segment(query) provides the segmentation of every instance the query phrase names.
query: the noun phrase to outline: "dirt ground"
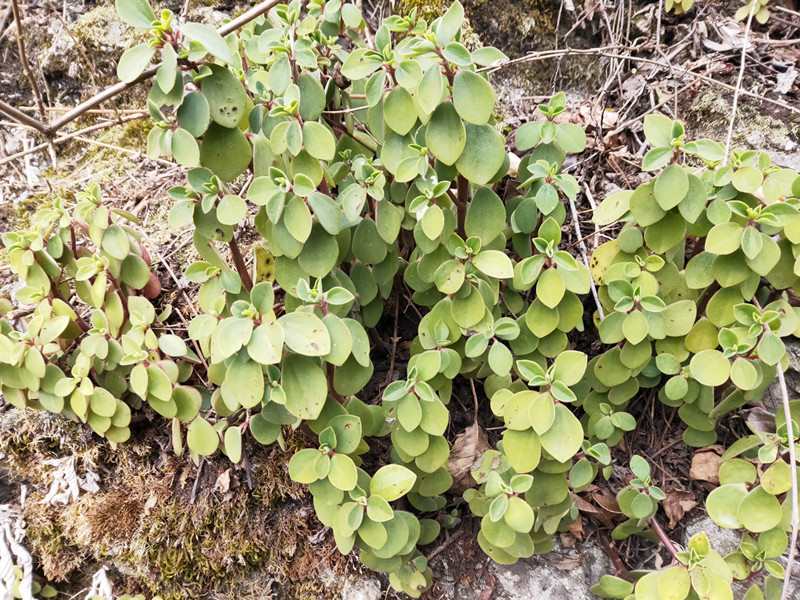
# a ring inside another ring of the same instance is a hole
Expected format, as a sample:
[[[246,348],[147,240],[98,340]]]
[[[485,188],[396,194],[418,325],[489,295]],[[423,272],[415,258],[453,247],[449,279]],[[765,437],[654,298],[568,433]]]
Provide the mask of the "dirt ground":
[[[290,481],[284,466],[298,438],[285,450],[249,447],[249,467],[234,470],[224,461],[207,461],[201,470],[171,454],[167,433],[143,425],[132,442],[115,451],[80,427],[46,414],[21,414],[0,402],[0,503],[17,503],[23,487],[28,498],[20,510],[27,525],[26,544],[34,558],[38,575],[68,596],[85,590],[97,569],[106,565],[116,590],[161,595],[165,598],[336,598],[345,576],[357,576],[364,567],[336,552],[330,533],[319,524],[302,489]],[[569,96],[569,119],[588,128],[589,147],[567,168],[584,186],[580,199],[581,227],[591,249],[613,234],[595,231],[588,214],[611,190],[639,184],[639,162],[645,150],[641,125],[644,115],[657,110],[686,122],[689,137],[726,138],[732,114],[732,102],[745,39],[748,53],[732,132],[734,145],[767,150],[778,164],[800,169],[800,1],[775,0],[771,19],[748,33],[732,16],[740,2],[699,1],[686,16],[661,14],[658,2],[606,0],[465,0],[473,42],[496,46],[517,62],[494,73],[504,127],[508,132],[533,116],[537,103],[562,88]],[[58,134],[75,136],[48,149],[38,133],[0,114],[0,233],[24,224],[41,201],[55,194],[69,198],[89,182],[98,181],[108,201],[140,217],[150,253],[160,261],[159,276],[168,302],[178,304],[195,290],[179,275],[192,256],[191,237],[176,236],[166,229],[167,189],[181,181],[183,168],[142,155],[149,125],[141,115],[145,93],[135,88],[85,115]],[[127,30],[115,20],[112,3],[92,0],[20,1],[24,43],[33,79],[49,120],[115,81],[115,63],[130,40]],[[688,477],[694,453],[680,442],[681,431],[674,413],[651,399],[642,403],[637,419],[653,423],[625,440],[624,453],[640,452],[656,465],[658,484],[675,498],[673,531],[677,537],[685,519],[702,510],[705,485]],[[561,542],[568,545],[587,538],[602,545],[616,561],[632,569],[658,561],[651,546],[637,537],[611,548],[608,538],[608,490],[597,488],[584,495],[580,522]],[[9,5],[0,4],[0,99],[39,118],[33,87],[21,64],[17,28]],[[432,550],[456,565],[455,579],[479,576],[485,559],[474,542],[473,523],[466,520],[460,541]],[[90,487],[93,476],[99,479],[99,491],[83,491],[66,505],[44,503],[57,468],[71,455],[74,475]],[[435,16],[445,3],[441,0],[363,1],[364,13],[375,22],[390,11],[417,8]],[[189,15],[212,23],[243,7],[213,0],[189,1]],[[451,441],[471,422],[471,415],[455,413],[448,435]],[[389,317],[378,326],[378,349],[393,333]],[[0,294],[9,293],[10,271],[0,262]],[[399,311],[400,329],[415,330],[414,314]],[[479,416],[484,427],[493,425],[488,405]],[[384,377],[388,366],[377,359],[376,377]],[[734,433],[741,424],[734,421],[724,425]],[[576,239],[573,231],[565,233],[567,246]],[[166,3],[179,13],[183,3]],[[586,338],[586,350],[600,342]],[[396,368],[403,369],[402,350]]]

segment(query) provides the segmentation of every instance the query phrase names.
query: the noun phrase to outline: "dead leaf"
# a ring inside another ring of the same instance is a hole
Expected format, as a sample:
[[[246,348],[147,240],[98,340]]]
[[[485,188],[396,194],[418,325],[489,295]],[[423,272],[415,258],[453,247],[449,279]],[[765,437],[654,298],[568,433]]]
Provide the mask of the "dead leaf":
[[[485,451],[489,449],[488,438],[477,422],[475,423],[457,435],[452,447],[448,465],[448,469],[454,480],[453,485],[454,490],[459,493],[476,484],[469,471],[478,462]]]
[[[224,494],[228,492],[230,488],[230,469],[225,469],[217,478],[214,485],[214,491],[221,494]]]
[[[719,455],[714,452],[705,451],[697,452],[693,455],[689,475],[691,480],[704,481],[716,484],[719,484],[719,470],[721,459]]]
[[[680,522],[684,515],[693,509],[697,504],[694,496],[691,492],[681,491],[673,491],[667,493],[667,497],[663,502],[662,506],[669,520],[667,528],[672,529]]]
[[[568,547],[574,547],[576,541],[583,541],[585,534],[583,527],[583,520],[580,516],[568,525],[568,529],[571,535],[562,534],[561,537],[562,544]]]

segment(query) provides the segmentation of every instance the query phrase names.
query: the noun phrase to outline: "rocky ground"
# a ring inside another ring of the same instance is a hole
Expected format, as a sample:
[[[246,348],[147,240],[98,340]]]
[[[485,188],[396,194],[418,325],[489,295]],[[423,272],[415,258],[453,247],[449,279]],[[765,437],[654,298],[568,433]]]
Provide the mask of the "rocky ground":
[[[201,473],[171,455],[161,432],[142,431],[134,442],[114,451],[75,425],[45,414],[21,414],[0,403],[0,502],[14,506],[28,526],[24,543],[34,557],[37,572],[67,595],[84,594],[94,573],[104,566],[115,589],[178,598],[340,598],[366,600],[390,597],[384,582],[336,552],[330,537],[316,520],[304,492],[289,480],[284,467],[291,450],[252,449],[251,490],[242,471],[231,471],[223,461],[207,463]],[[495,45],[512,58],[530,57],[495,73],[503,120],[509,131],[534,114],[537,102],[562,88],[569,94],[570,118],[588,127],[591,145],[570,171],[587,184],[581,209],[589,211],[589,197],[599,200],[611,189],[636,185],[643,146],[641,118],[655,109],[685,120],[691,135],[725,139],[744,32],[727,2],[701,2],[687,17],[659,16],[657,2],[616,2],[612,0],[465,0],[473,42]],[[0,232],[24,222],[40,200],[51,194],[70,194],[90,181],[99,181],[108,199],[143,218],[149,248],[170,267],[161,270],[164,287],[178,297],[181,266],[189,259],[190,239],[176,239],[164,228],[165,190],[179,180],[181,169],[142,157],[147,128],[144,120],[129,120],[143,108],[144,92],[135,89],[81,118],[68,132],[102,123],[110,126],[57,145],[54,153],[29,151],[42,141],[31,130],[0,119]],[[619,561],[632,569],[663,560],[652,545],[634,540],[612,547],[601,517],[607,505],[600,489],[586,501],[579,526],[561,535],[557,551],[506,568],[492,564],[474,542],[474,523],[465,522],[431,553],[437,583],[429,598],[580,600],[591,598],[588,587]],[[116,21],[110,1],[21,2],[25,41],[35,79],[51,118],[114,81],[114,64],[129,41],[128,31]],[[748,66],[734,127],[735,144],[768,150],[778,164],[800,169],[800,48],[800,16],[777,12],[770,25],[757,27],[750,39]],[[670,536],[681,543],[695,530],[713,531],[721,543],[728,534],[709,525],[702,512],[703,481],[682,488],[676,480],[687,481],[693,453],[679,443],[656,458],[663,485],[676,500]],[[0,99],[37,114],[31,88],[19,62],[16,27],[5,9],[0,7]],[[668,445],[682,433],[675,426],[629,439],[629,452]],[[237,8],[226,3],[203,0],[187,4],[194,18],[214,22]],[[397,11],[416,7],[434,16],[444,0],[399,0]],[[375,19],[389,10],[389,3],[363,1],[365,13]],[[789,382],[800,393],[800,363]],[[800,9],[795,1],[779,3],[793,11]],[[10,275],[0,266],[0,283]]]

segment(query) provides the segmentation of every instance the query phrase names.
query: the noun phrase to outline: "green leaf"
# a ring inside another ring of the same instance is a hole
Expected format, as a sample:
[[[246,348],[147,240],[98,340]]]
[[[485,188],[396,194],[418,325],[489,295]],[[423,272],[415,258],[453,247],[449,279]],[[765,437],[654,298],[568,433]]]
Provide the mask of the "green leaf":
[[[355,81],[366,78],[379,68],[383,61],[380,54],[365,48],[358,48],[349,54],[343,63],[341,71],[344,76],[351,80]]]
[[[263,365],[279,364],[282,354],[284,339],[283,327],[275,321],[270,323],[263,323],[254,329],[250,340],[247,346],[247,351],[250,357],[255,361]]]
[[[311,234],[313,223],[312,216],[307,204],[300,196],[292,196],[287,203],[284,209],[283,216],[283,222],[290,235],[297,241],[304,244]]]
[[[558,269],[550,268],[543,271],[538,280],[536,286],[536,298],[540,301],[547,307],[552,309],[559,305],[566,291],[566,285]]]
[[[527,473],[533,471],[539,464],[541,456],[541,446],[540,437],[533,430],[519,431],[508,429],[503,433],[503,451],[506,456],[511,467],[518,473]]]
[[[517,496],[513,496],[509,498],[508,507],[503,516],[505,523],[515,531],[521,533],[528,533],[532,529],[534,522],[534,512],[530,505],[523,499]]]
[[[247,211],[247,207],[246,203],[239,195],[227,194],[220,200],[216,210],[216,215],[219,222],[225,225],[237,225],[246,217]]]
[[[438,160],[447,165],[453,165],[461,155],[466,144],[466,129],[457,112],[451,103],[441,103],[434,111],[427,125],[425,142],[429,150]]]
[[[245,171],[250,164],[252,157],[252,148],[242,132],[236,127],[229,128],[213,122],[204,135],[200,150],[200,163],[209,169],[224,181],[231,181]]]
[[[782,521],[782,511],[780,502],[776,497],[766,492],[761,486],[757,486],[744,497],[738,507],[737,516],[743,527],[749,531],[755,533],[765,532],[777,526]]]
[[[481,272],[490,277],[501,279],[509,279],[513,278],[514,272],[513,265],[510,258],[504,253],[498,250],[483,250],[472,259],[473,266]]]
[[[554,366],[553,377],[568,386],[572,386],[577,384],[582,379],[587,367],[588,360],[586,354],[579,351],[569,350],[560,353],[556,358],[554,362]]]
[[[658,147],[670,146],[672,141],[673,120],[659,113],[650,113],[644,117],[644,131],[646,139],[651,146]]]
[[[177,111],[177,119],[180,126],[195,137],[199,137],[203,135],[207,129],[211,119],[209,103],[201,92],[191,92],[184,97],[183,101]]]
[[[139,44],[128,49],[123,53],[117,66],[117,75],[120,80],[126,83],[130,83],[139,77],[149,65],[151,60],[155,53],[155,48],[147,44]]]
[[[241,459],[242,449],[242,430],[237,426],[232,426],[225,430],[223,443],[225,453],[233,463],[239,463]]]
[[[728,379],[730,371],[730,364],[728,360],[720,351],[713,349],[708,349],[700,352],[692,357],[689,367],[690,373],[693,378],[702,384],[711,387],[722,385]]]
[[[581,447],[584,437],[583,430],[580,422],[569,409],[562,404],[558,404],[555,408],[555,419],[550,429],[541,436],[541,445],[556,461],[565,462],[571,459]]]
[[[345,454],[337,454],[332,455],[328,477],[331,484],[338,489],[345,491],[349,491],[355,488],[358,476],[358,472],[355,464],[351,458]]]
[[[333,135],[329,129],[320,123],[315,121],[306,121],[303,125],[303,143],[306,150],[311,156],[320,160],[330,161],[334,158],[336,149],[336,141]]]
[[[229,409],[236,410],[240,407],[252,408],[260,404],[264,396],[264,389],[265,385],[263,371],[261,365],[248,359],[242,355],[238,355],[228,366],[220,391],[224,402]]]
[[[503,165],[506,158],[505,140],[491,125],[482,125],[466,124],[467,141],[464,150],[456,162],[456,167],[459,173],[472,183],[485,186],[496,175]]]
[[[216,58],[234,67],[237,67],[237,56],[231,49],[219,33],[214,29],[208,25],[197,23],[187,22],[182,24],[181,31],[190,41],[196,42],[203,46],[206,50]]]
[[[163,334],[158,338],[159,349],[167,355],[173,357],[181,357],[186,355],[188,351],[186,344],[181,338],[173,334]]]
[[[506,211],[503,202],[497,194],[489,188],[480,186],[467,208],[465,222],[465,232],[468,237],[478,237],[483,245],[487,246],[501,234],[506,226]]]
[[[761,475],[760,480],[761,486],[769,495],[777,496],[787,492],[792,488],[791,477],[791,467],[782,459],[778,459]]]
[[[488,363],[493,372],[502,377],[508,375],[513,365],[513,355],[506,345],[497,340],[491,346],[488,357]]]
[[[753,194],[761,187],[763,180],[763,174],[758,168],[750,166],[745,166],[738,169],[733,173],[732,180],[732,184],[737,190],[741,192]]]
[[[118,225],[111,225],[104,231],[102,239],[102,249],[110,256],[118,260],[124,260],[130,251],[130,243],[128,235],[124,229]]]
[[[689,572],[686,567],[679,565],[662,570],[658,574],[658,581],[657,585],[658,591],[658,600],[683,600],[687,598],[691,590],[691,581]]]
[[[456,75],[453,82],[453,104],[459,116],[469,123],[480,125],[487,123],[493,112],[496,99],[494,91],[492,87],[485,78],[471,71],[461,70]]]
[[[638,344],[647,337],[649,330],[648,320],[642,311],[638,310],[633,310],[625,316],[622,326],[622,332],[626,339],[632,344]]]
[[[633,192],[626,190],[618,190],[610,194],[602,201],[593,214],[593,222],[599,226],[604,226],[618,221],[628,212],[630,205],[630,199]]]
[[[111,418],[114,414],[117,406],[117,400],[112,394],[103,388],[96,387],[89,398],[91,411],[98,416]]]
[[[251,319],[238,317],[229,317],[222,320],[214,331],[211,343],[211,360],[213,364],[220,363],[234,354],[242,347],[249,342],[253,327],[253,322]]]
[[[210,65],[211,75],[202,79],[200,83],[202,92],[208,103],[211,117],[218,124],[226,128],[236,128],[245,115],[244,113],[247,102],[247,96],[241,82],[227,68],[216,65]]]
[[[133,27],[141,29],[147,29],[151,28],[153,23],[156,19],[155,15],[150,4],[147,0],[115,0],[115,5],[116,11],[121,20]]]
[[[219,435],[212,425],[207,421],[201,417],[197,417],[189,426],[187,436],[187,443],[191,452],[200,456],[209,456],[215,453],[219,445]]]
[[[461,28],[464,18],[464,10],[460,2],[457,0],[450,5],[448,9],[439,21],[436,30],[436,37],[437,43],[441,46],[445,45],[456,37]]]
[[[306,356],[325,356],[331,351],[331,340],[327,329],[322,321],[312,313],[296,311],[281,316],[278,321],[283,330],[287,347],[294,352]]]
[[[281,375],[281,382],[286,394],[286,408],[293,415],[302,419],[311,420],[318,418],[324,406],[328,393],[328,384],[324,371],[319,365],[318,359],[291,354],[284,359]]]
[[[720,486],[712,491],[708,496],[706,500],[706,508],[709,516],[715,523],[721,527],[729,529],[737,529],[742,527],[738,514],[739,506],[747,494],[747,488],[744,483],[728,483]]]
[[[309,484],[313,483],[319,479],[318,473],[317,464],[322,455],[318,449],[306,448],[295,453],[289,461],[288,466],[289,475],[292,480],[302,484]]]
[[[199,166],[200,160],[200,151],[196,140],[193,135],[183,128],[178,128],[173,133],[171,144],[171,151],[173,156],[178,163],[187,167],[194,167]]]
[[[370,494],[378,496],[388,501],[393,501],[403,496],[413,488],[417,478],[413,472],[404,466],[396,464],[390,464],[382,467],[375,473],[370,482]]]
[[[169,94],[175,85],[177,73],[177,54],[171,44],[165,44],[161,50],[161,63],[158,68],[156,74],[156,81],[159,87],[164,94]]]
[[[654,188],[654,193],[656,200],[661,208],[666,211],[670,210],[679,204],[687,194],[689,190],[689,180],[687,172],[679,165],[672,164],[665,168],[663,172],[656,178]]]
[[[383,114],[386,125],[393,131],[402,136],[409,132],[413,127],[417,121],[417,114],[413,99],[409,92],[403,88],[395,88],[386,97],[384,101]]]
[[[735,222],[726,222],[713,226],[706,237],[705,246],[705,251],[718,255],[727,255],[732,253],[739,249],[744,229],[741,225]]]

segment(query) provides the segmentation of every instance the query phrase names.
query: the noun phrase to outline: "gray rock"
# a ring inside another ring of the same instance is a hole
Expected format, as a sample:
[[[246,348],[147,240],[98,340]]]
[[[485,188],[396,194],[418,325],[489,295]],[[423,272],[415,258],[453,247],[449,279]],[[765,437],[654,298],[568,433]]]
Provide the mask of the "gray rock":
[[[683,546],[687,546],[690,538],[697,533],[705,532],[708,536],[713,548],[723,555],[734,551],[738,546],[740,539],[740,535],[736,530],[724,529],[717,526],[708,516],[704,515],[689,522],[685,529],[683,542]]]
[[[495,600],[596,600],[589,590],[602,575],[613,572],[610,560],[599,545],[588,542],[573,548],[558,547],[552,553],[520,561],[514,565],[499,565],[486,558],[485,572],[482,563],[476,564],[471,574],[484,573],[478,577],[455,581],[450,573],[463,570],[463,564],[457,570],[455,563],[445,564],[446,573],[440,577],[440,587],[444,598],[455,600],[481,600],[486,597],[486,590],[491,587],[493,591],[489,597]],[[457,557],[448,560],[454,561]]]
[[[378,600],[382,597],[380,581],[374,578],[361,578],[359,579],[350,579],[343,585],[341,599],[343,600]]]
[[[48,75],[66,73],[70,76],[76,76],[78,54],[76,48],[75,40],[61,20],[53,20],[49,23],[47,34],[52,43],[44,48],[40,56],[40,62],[44,73]]]
[[[789,367],[785,375],[788,390],[790,399],[796,399],[800,394],[800,342],[792,338],[784,340],[789,358]],[[783,410],[782,405],[782,394],[779,383],[776,381],[767,390],[764,395],[763,401],[766,407],[771,410]]]

